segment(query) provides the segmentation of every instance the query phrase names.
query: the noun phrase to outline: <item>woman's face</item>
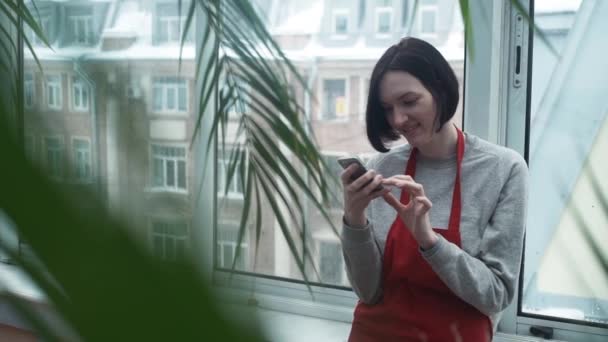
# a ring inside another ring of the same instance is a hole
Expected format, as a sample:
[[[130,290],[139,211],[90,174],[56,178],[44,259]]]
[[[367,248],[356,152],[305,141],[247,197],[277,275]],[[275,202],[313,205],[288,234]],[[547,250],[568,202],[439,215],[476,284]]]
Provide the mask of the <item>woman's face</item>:
[[[379,86],[381,104],[384,109],[387,120],[392,128],[406,138],[411,145],[419,148],[429,143],[432,139],[435,133],[435,120],[437,113],[435,102],[431,94],[418,79],[409,73],[402,71],[387,71],[383,77]]]

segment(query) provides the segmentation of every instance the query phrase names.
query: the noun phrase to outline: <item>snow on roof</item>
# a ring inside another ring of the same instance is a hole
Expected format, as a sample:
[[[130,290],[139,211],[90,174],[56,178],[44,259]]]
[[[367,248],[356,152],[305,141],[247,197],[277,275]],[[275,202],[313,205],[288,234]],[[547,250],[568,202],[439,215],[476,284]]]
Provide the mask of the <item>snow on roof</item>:
[[[300,34],[311,34],[320,32],[321,24],[321,19],[323,12],[323,1],[318,0],[313,3],[311,7],[297,12],[293,15],[285,19],[282,24],[272,29],[272,34],[291,34],[295,33]]]
[[[101,37],[128,37],[137,36],[138,33],[150,31],[151,13],[138,10],[139,5],[134,1],[123,1],[125,2],[120,2],[117,11],[117,16],[114,21],[110,25],[110,27],[106,27]]]
[[[534,4],[534,8],[535,12],[553,12],[576,11],[579,9],[582,0],[535,0]]]

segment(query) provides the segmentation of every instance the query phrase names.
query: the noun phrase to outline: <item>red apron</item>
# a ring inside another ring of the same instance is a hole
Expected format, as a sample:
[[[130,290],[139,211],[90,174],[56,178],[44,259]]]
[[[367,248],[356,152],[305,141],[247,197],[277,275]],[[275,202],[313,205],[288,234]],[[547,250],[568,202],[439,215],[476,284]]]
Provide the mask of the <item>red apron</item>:
[[[456,296],[435,273],[419,252],[419,246],[398,215],[387,236],[383,264],[383,296],[379,304],[369,305],[359,302],[355,310],[349,342],[373,341],[478,342],[490,341],[492,337],[492,326],[489,318],[472,306]],[[435,232],[456,245],[461,247],[460,230],[461,205],[460,178],[461,163],[464,153],[464,134],[458,128],[457,156],[457,170],[452,200],[452,205],[448,230],[434,228]],[[416,167],[416,158],[417,150],[413,149],[407,164],[406,174],[414,178]],[[409,194],[403,190],[400,201],[404,204],[409,203]]]

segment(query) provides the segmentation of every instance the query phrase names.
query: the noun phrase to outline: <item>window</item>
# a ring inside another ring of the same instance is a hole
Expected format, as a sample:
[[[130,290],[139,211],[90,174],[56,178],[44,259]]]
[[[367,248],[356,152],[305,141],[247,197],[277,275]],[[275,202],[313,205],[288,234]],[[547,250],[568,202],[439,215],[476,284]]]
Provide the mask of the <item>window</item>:
[[[235,83],[237,88],[236,92],[233,96],[234,101],[228,109],[229,118],[234,119],[238,118],[241,114],[249,112],[248,101],[249,103],[248,93],[250,90],[249,84],[245,82],[242,78],[238,76],[234,76],[232,81],[229,81]]]
[[[529,134],[530,195],[527,226],[535,228],[527,230],[523,271],[523,292],[520,296],[521,314],[526,317],[543,318],[550,321],[561,320],[604,328],[608,328],[608,285],[607,268],[608,186],[604,178],[608,171],[608,113],[605,100],[608,86],[599,76],[608,73],[604,53],[598,54],[594,47],[603,42],[605,17],[608,13],[608,6],[586,1],[559,4],[553,1],[537,0],[534,7],[535,22],[546,31],[547,38],[557,51],[557,55],[552,54],[547,45],[536,34],[533,41],[531,86]]]
[[[188,94],[187,81],[181,78],[173,77],[158,77],[154,79],[153,90],[154,103],[153,106],[155,112],[184,113],[188,111]]]
[[[347,116],[347,103],[346,86],[347,80],[345,79],[324,79],[322,82],[322,92],[323,90],[322,99],[323,107],[321,117],[325,120],[332,120],[338,118],[342,118]]]
[[[74,43],[80,45],[88,45],[93,44],[92,16],[87,15],[78,16],[74,15],[69,17],[69,21],[72,38]]]
[[[34,75],[31,73],[25,73],[24,78],[24,102],[26,108],[31,108],[34,106],[35,100],[35,88]]]
[[[232,151],[226,151],[224,156],[221,152],[218,156],[218,175],[217,188],[219,196],[227,196],[228,198],[239,199],[243,199],[243,179],[242,179],[239,171],[240,167],[240,162],[237,162],[236,168],[226,189],[229,175],[229,164],[232,157]]]
[[[184,28],[185,24],[185,18],[178,16],[161,16],[159,19],[159,42],[164,43],[179,43],[181,40],[181,33]]]
[[[44,45],[44,43],[33,30],[28,26],[27,30],[26,31],[27,36],[30,42],[33,46],[40,46]],[[43,17],[44,18],[40,18],[40,20],[38,23],[43,32],[48,40],[50,40],[50,22],[49,18]]]
[[[151,225],[151,241],[153,254],[163,260],[170,261],[182,260],[186,256],[188,249],[188,242],[190,238],[188,231],[188,224],[182,220],[175,220],[153,219]]]
[[[50,109],[58,110],[62,108],[62,87],[61,76],[57,75],[53,76],[47,76],[46,80],[47,100],[47,104]]]
[[[319,272],[322,283],[327,284],[342,285],[344,278],[343,274],[344,272],[344,264],[341,247],[337,238],[334,242],[330,240],[326,241],[322,240],[318,242],[319,264]]]
[[[87,84],[79,77],[72,77],[72,103],[74,111],[89,111],[89,89]]]
[[[382,7],[376,9],[376,33],[380,35],[388,35],[391,31],[392,26],[393,8],[391,7]]]
[[[186,149],[182,147],[158,145],[152,145],[152,183],[153,187],[169,190],[180,191],[186,191],[186,160]]]
[[[332,33],[336,36],[343,36],[348,34],[349,28],[349,11],[346,9],[335,9],[332,14]]]
[[[73,158],[73,174],[77,182],[87,182],[91,180],[91,152],[90,141],[87,139],[75,138],[72,140]]]
[[[421,5],[419,12],[418,23],[419,21],[419,30],[422,37],[431,37],[437,35],[437,5]]]
[[[64,175],[63,176],[64,162],[64,143],[62,138],[58,137],[46,137],[44,140],[46,151],[46,171],[48,175],[52,178],[57,179],[62,179]]]
[[[239,256],[236,262],[235,269],[242,270],[246,269],[248,254],[247,256],[248,251],[247,234],[244,235],[240,246],[238,246],[238,238],[239,228],[238,223],[222,222],[218,227],[216,266],[220,268],[231,269],[237,252],[237,247],[239,250]]]

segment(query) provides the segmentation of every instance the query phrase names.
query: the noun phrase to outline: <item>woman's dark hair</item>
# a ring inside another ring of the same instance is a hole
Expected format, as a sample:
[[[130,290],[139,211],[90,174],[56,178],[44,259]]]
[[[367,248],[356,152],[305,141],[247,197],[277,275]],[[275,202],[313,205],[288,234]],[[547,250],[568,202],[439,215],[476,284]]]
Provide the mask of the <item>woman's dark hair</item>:
[[[458,81],[453,69],[437,49],[425,41],[411,37],[402,38],[399,43],[392,46],[383,54],[376,64],[371,75],[366,112],[367,136],[372,146],[379,152],[385,152],[390,151],[384,143],[396,140],[400,137],[399,133],[392,129],[386,118],[385,112],[381,104],[379,90],[380,83],[387,71],[405,71],[417,78],[431,94],[435,102],[437,110],[436,124],[438,132],[444,124],[452,118],[456,110],[459,99]]]

